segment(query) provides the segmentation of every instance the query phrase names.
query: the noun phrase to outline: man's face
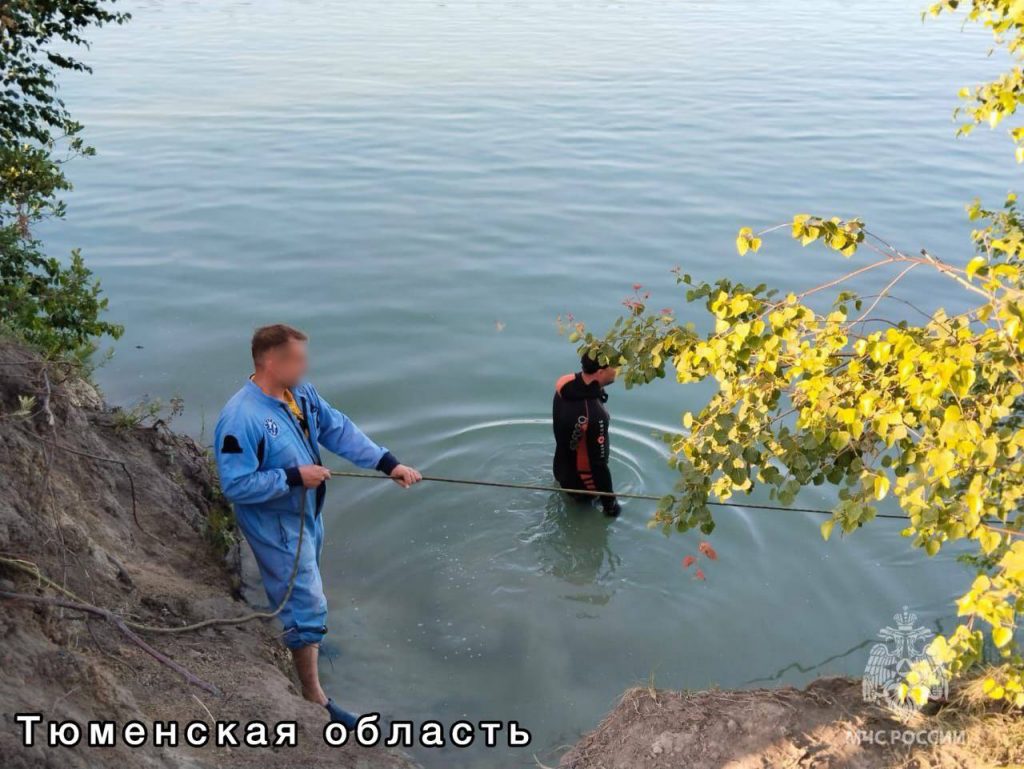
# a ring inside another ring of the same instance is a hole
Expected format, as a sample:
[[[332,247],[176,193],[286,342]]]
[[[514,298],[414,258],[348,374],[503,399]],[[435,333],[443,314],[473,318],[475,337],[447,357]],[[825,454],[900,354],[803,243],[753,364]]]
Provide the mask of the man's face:
[[[285,344],[268,351],[264,359],[264,368],[273,380],[290,389],[296,387],[304,380],[308,366],[307,343],[296,339],[291,339]]]
[[[618,372],[617,368],[612,367],[608,367],[599,370],[596,375],[601,386],[607,386],[611,384],[615,381]]]

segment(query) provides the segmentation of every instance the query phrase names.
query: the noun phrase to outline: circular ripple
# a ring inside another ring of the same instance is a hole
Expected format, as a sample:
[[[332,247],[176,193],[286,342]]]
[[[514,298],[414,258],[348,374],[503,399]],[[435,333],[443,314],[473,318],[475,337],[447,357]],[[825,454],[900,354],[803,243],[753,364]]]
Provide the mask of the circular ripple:
[[[584,617],[588,606],[602,605],[610,599],[621,560],[608,543],[612,530],[642,530],[650,512],[639,508],[649,503],[625,500],[626,513],[618,521],[607,518],[591,505],[577,503],[561,493],[519,489],[472,488],[449,486],[437,491],[451,501],[449,508],[475,511],[461,526],[459,542],[446,543],[446,568],[462,572],[464,555],[484,548],[490,552],[488,569],[506,573],[512,579],[533,574],[553,575],[567,588],[563,598],[575,602]],[[430,429],[432,459],[422,470],[431,475],[543,486],[554,486],[551,466],[554,443],[549,417],[532,416],[487,419],[444,429]],[[658,436],[667,429],[651,423],[616,418],[611,424],[611,470],[617,491],[633,493],[663,493],[671,487],[672,472],[666,467],[667,449]]]
[[[432,472],[439,473],[447,465],[465,466],[467,458],[475,463],[478,473],[472,477],[481,480],[546,485],[552,485],[551,462],[554,444],[549,417],[519,417],[484,421],[462,426],[435,436],[440,447],[429,467]],[[667,490],[662,487],[649,490],[646,480],[653,468],[663,476],[668,453],[663,443],[655,436],[668,431],[664,427],[636,420],[613,419],[611,430],[611,448],[610,465],[617,490],[630,493],[663,493]]]

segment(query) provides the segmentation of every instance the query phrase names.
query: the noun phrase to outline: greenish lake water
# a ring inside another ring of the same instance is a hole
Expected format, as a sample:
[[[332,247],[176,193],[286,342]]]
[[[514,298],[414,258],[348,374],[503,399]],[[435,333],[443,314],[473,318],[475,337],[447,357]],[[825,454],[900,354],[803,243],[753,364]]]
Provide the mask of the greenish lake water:
[[[548,418],[553,380],[574,367],[574,350],[556,331],[556,317],[569,311],[597,328],[611,322],[635,281],[689,319],[669,271],[675,264],[707,280],[723,275],[795,289],[821,282],[846,265],[839,258],[774,238],[757,258],[736,258],[732,242],[739,226],[774,224],[802,211],[864,217],[872,228],[912,250],[922,246],[955,262],[970,256],[963,206],[976,194],[998,203],[1018,174],[1002,132],[956,141],[951,120],[957,88],[993,72],[986,37],[953,21],[920,23],[921,0],[539,2],[511,1],[185,2],[132,2],[133,22],[95,35],[93,75],[68,77],[64,95],[101,154],[73,164],[69,218],[41,233],[57,248],[81,245],[127,332],[97,376],[112,403],[181,395],[187,407],[177,426],[208,439],[219,408],[249,373],[247,338],[255,325],[284,320],[310,331],[319,389],[401,459],[432,473],[547,484],[552,446]],[[950,626],[951,601],[968,579],[948,553],[928,561],[881,520],[849,539],[823,543],[813,516],[726,509],[712,540],[720,556],[704,584],[689,580],[679,561],[700,542],[695,534],[665,538],[644,528],[650,508],[632,501],[614,523],[545,494],[424,484],[406,493],[385,484],[337,480],[330,485],[324,572],[332,608],[327,689],[348,706],[413,719],[517,719],[535,735],[529,750],[423,753],[428,766],[517,767],[551,763],[638,681],[688,688],[801,683],[821,674],[863,672],[869,639],[905,604],[931,625]],[[653,431],[673,427],[684,409],[698,409],[708,390],[662,382],[635,391],[612,390],[614,475],[622,490],[662,494],[674,481]],[[911,293],[920,304],[960,306],[951,285],[922,277]],[[802,494],[803,505],[830,505],[827,487]]]

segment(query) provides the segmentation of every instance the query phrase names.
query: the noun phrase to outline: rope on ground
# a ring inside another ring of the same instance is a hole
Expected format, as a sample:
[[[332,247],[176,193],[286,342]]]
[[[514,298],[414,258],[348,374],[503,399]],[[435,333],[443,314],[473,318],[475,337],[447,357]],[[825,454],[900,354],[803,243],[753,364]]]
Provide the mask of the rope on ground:
[[[285,595],[274,611],[254,612],[231,618],[212,618],[185,626],[163,627],[134,622],[121,617],[103,608],[92,605],[58,583],[45,576],[36,564],[30,561],[0,557],[0,563],[33,576],[40,582],[52,588],[83,607],[88,607],[95,614],[102,616],[111,615],[131,630],[157,634],[171,634],[197,631],[208,627],[237,625],[260,619],[271,619],[279,615],[292,595],[299,568],[301,550],[305,534],[304,515],[300,520],[300,527],[295,556]],[[138,512],[138,502],[134,478],[125,460],[97,454],[72,447],[55,440],[50,440],[18,425],[14,426],[25,434],[47,445],[70,454],[119,466],[127,477],[130,491],[132,516],[136,527],[147,536],[156,540],[160,539],[142,526]],[[308,489],[302,499],[305,506],[309,493]],[[49,395],[49,380],[47,376],[47,400]],[[63,604],[53,604],[69,608]]]
[[[272,611],[251,612],[237,617],[225,618],[211,618],[187,625],[170,627],[155,626],[131,621],[112,611],[85,601],[68,589],[44,575],[38,565],[29,560],[0,557],[0,565],[4,565],[30,575],[46,586],[64,595],[69,600],[4,591],[0,591],[0,599],[5,599],[61,607],[101,617],[108,621],[130,641],[156,660],[182,676],[187,682],[215,695],[221,694],[216,686],[200,678],[151,646],[139,637],[137,633],[174,634],[193,632],[210,627],[238,625],[261,619],[271,619],[280,614],[292,595],[297,577],[305,534],[304,511],[301,516],[295,555],[286,591],[277,607]],[[303,506],[308,499],[308,490],[303,496]]]
[[[196,631],[210,627],[242,624],[259,619],[272,619],[280,613],[292,595],[299,568],[305,529],[303,516],[300,520],[300,526],[295,555],[285,595],[273,611],[251,612],[238,617],[222,618],[211,618],[187,625],[179,626],[155,626],[128,620],[117,615],[129,629],[140,632],[159,634],[173,634]],[[26,573],[75,602],[80,606],[89,607],[97,612],[110,612],[86,602],[74,593],[43,574],[37,564],[26,560],[0,557],[0,564]]]
[[[175,671],[188,682],[214,695],[221,694],[216,686],[197,676],[148,644],[133,631],[122,617],[109,610],[89,604],[57,598],[0,591],[0,599],[5,599],[51,606],[56,606],[95,615],[104,618],[116,628],[130,641],[159,662]]]

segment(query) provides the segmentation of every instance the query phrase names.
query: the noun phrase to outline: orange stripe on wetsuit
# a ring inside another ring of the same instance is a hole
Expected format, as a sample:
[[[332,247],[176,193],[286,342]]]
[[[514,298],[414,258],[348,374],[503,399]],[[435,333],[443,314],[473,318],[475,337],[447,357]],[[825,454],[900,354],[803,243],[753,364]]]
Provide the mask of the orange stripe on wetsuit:
[[[590,424],[589,405],[585,404],[586,414],[586,421],[580,425],[581,429],[581,435],[576,447],[576,469],[586,489],[595,491],[596,487],[591,470],[587,439],[587,432]]]

